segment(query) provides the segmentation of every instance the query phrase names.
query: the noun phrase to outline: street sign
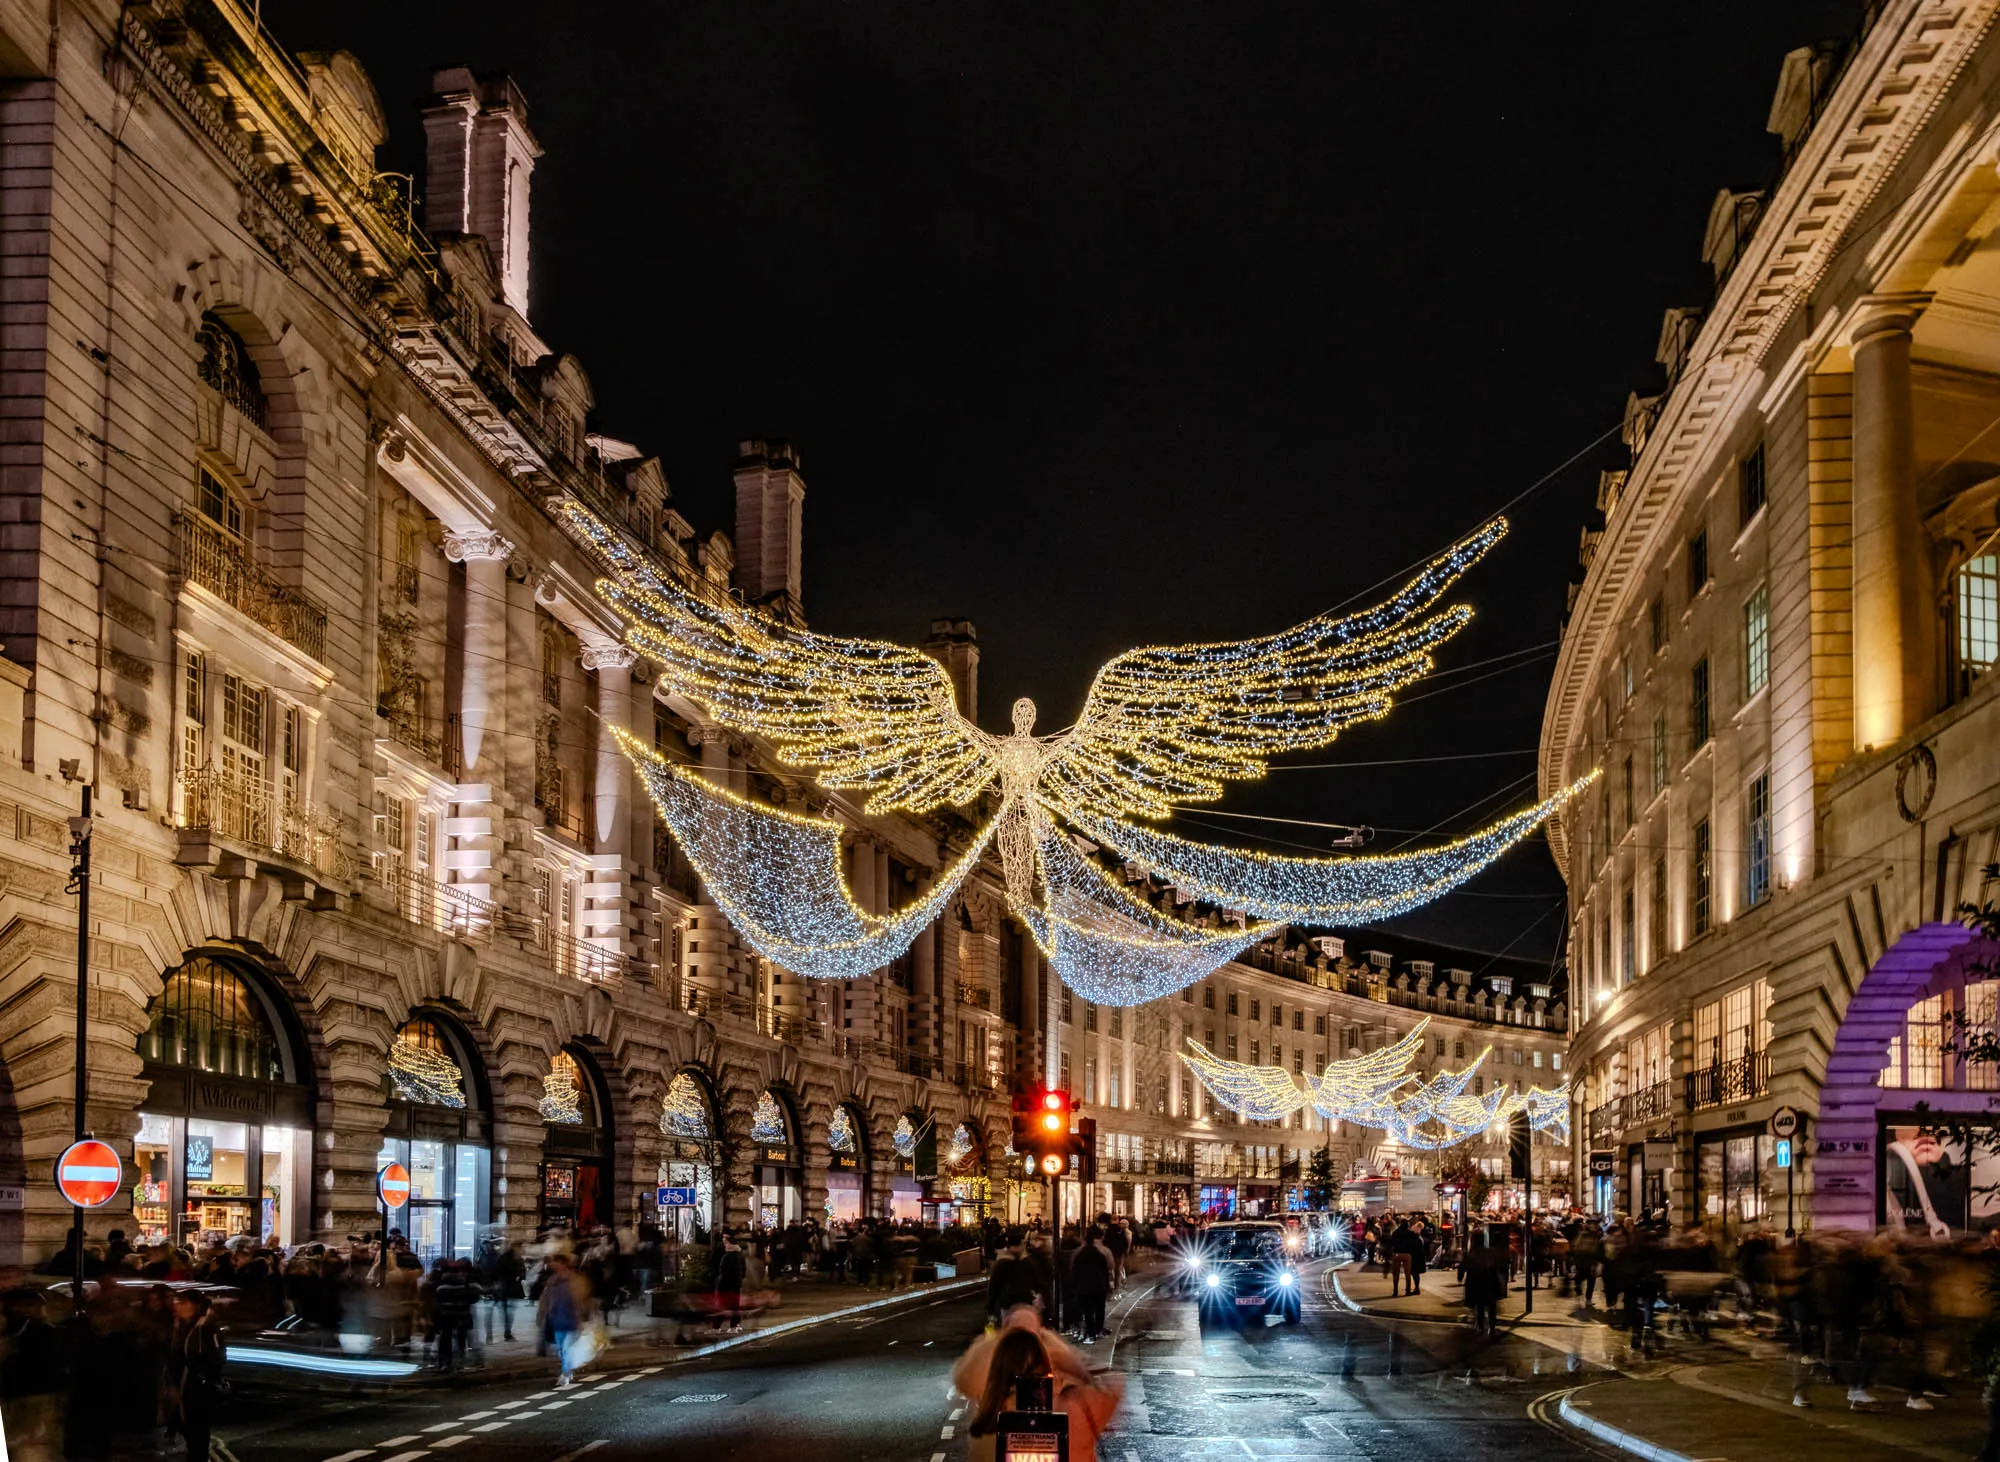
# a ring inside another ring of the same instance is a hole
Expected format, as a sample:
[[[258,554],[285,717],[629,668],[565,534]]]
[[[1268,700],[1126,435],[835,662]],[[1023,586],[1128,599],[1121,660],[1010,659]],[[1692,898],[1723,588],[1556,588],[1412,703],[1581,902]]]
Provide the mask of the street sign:
[[[1792,1165],[1792,1143],[1790,1138],[1780,1137],[1775,1141],[1775,1156],[1776,1166],[1780,1169],[1789,1169]]]
[[[55,1163],[56,1183],[63,1197],[74,1206],[80,1208],[97,1208],[110,1201],[119,1191],[122,1180],[122,1163],[115,1151],[105,1143],[94,1139],[83,1139],[66,1148]]]
[[[411,1184],[409,1172],[402,1164],[393,1162],[379,1169],[377,1183],[378,1193],[384,1206],[389,1209],[398,1209],[408,1204]]]
[[[1788,1139],[1798,1135],[1801,1124],[1800,1114],[1791,1106],[1783,1106],[1774,1111],[1769,1120],[1769,1130],[1774,1137]]]
[[[657,1206],[661,1208],[691,1208],[695,1206],[696,1189],[692,1186],[658,1186],[657,1191]]]

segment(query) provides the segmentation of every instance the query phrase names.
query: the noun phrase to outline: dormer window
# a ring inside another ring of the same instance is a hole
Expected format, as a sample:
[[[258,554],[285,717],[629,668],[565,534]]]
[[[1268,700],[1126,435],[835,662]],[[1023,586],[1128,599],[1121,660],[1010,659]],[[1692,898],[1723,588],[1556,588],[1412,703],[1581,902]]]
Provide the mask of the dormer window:
[[[198,372],[199,379],[219,393],[225,403],[260,427],[265,423],[266,403],[257,369],[240,337],[212,314],[204,313],[196,335],[202,351]]]

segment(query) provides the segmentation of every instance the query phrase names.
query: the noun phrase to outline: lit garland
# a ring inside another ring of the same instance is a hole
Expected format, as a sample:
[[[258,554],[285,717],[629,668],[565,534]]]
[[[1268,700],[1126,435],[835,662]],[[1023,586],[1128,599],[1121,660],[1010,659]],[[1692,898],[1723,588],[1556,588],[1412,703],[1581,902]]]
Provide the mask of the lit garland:
[[[1065,983],[1099,1004],[1131,1005],[1174,992],[1205,976],[1271,930],[1251,922],[1218,931],[1172,917],[1129,895],[1068,843],[1057,823],[1076,828],[1139,866],[1222,908],[1289,922],[1357,924],[1390,917],[1431,901],[1471,877],[1558,808],[1576,788],[1446,848],[1382,859],[1282,859],[1188,842],[1131,825],[1223,794],[1225,781],[1263,777],[1271,756],[1328,745],[1345,728],[1387,714],[1394,693],[1433,669],[1432,653],[1470,620],[1468,607],[1436,608],[1443,595],[1507,530],[1498,518],[1429,563],[1400,591],[1374,608],[1346,617],[1319,616],[1264,640],[1132,649],[1100,668],[1077,724],[1054,736],[1035,738],[1033,701],[1015,702],[1012,736],[993,737],[959,715],[948,673],[927,655],[883,642],[812,634],[655,565],[579,503],[562,508],[569,526],[614,572],[598,589],[628,619],[627,642],[660,666],[660,684],[726,725],[769,739],[782,759],[832,788],[865,791],[867,813],[915,812],[971,803],[997,782],[1000,810],[921,900],[888,919],[865,912],[853,901],[841,863],[841,825],[764,808],[670,765],[630,734],[617,733],[710,895],[759,954],[805,978],[854,979],[886,966],[936,918],[992,840],[998,845],[1011,904]]]
[[[913,1160],[915,1156],[917,1139],[915,1130],[907,1114],[899,1118],[892,1135],[892,1144],[897,1156],[905,1160]]]
[[[753,1111],[751,1134],[752,1142],[776,1146],[789,1144],[789,1131],[782,1108],[773,1094],[767,1090],[760,1095]]]
[[[831,1153],[853,1153],[858,1149],[851,1113],[847,1107],[840,1106],[835,1108],[829,1123],[827,1145]]]
[[[690,1140],[709,1140],[713,1135],[709,1105],[700,1085],[692,1075],[684,1071],[675,1076],[662,1098],[661,1129],[665,1135]]]
[[[538,1104],[538,1111],[545,1121],[562,1125],[581,1125],[584,1119],[581,1108],[582,1092],[579,1071],[573,1058],[559,1050],[552,1059],[549,1070],[543,1081],[543,1095]]]
[[[949,1141],[946,1157],[947,1163],[954,1166],[962,1162],[974,1152],[976,1144],[968,1127],[961,1123],[955,1126]]]
[[[414,1040],[407,1033],[399,1032],[393,1041],[388,1056],[389,1074],[399,1096],[411,1102],[462,1110],[466,1103],[462,1084],[463,1074],[458,1064],[442,1051]]]

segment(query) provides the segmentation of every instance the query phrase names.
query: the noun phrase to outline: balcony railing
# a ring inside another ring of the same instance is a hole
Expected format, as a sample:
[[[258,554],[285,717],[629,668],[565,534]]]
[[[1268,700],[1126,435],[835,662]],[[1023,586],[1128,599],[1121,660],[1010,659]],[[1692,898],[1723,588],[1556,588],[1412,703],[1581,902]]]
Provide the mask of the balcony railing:
[[[1615,1099],[1590,1110],[1586,1120],[1586,1125],[1592,1146],[1602,1147],[1611,1143],[1622,1126],[1619,1100]]]
[[[1661,1081],[1629,1095],[1623,1099],[1625,1108],[1624,1121],[1629,1125],[1670,1118],[1674,1111],[1674,1089],[1671,1081]]]
[[[1122,1158],[1100,1153],[1099,1170],[1135,1178],[1175,1178],[1190,1181],[1196,1174],[1196,1165],[1192,1160],[1160,1158]]]
[[[441,883],[425,875],[400,867],[390,866],[378,870],[378,880],[388,893],[401,917],[415,924],[436,929],[462,941],[483,941],[489,937],[501,912],[496,904],[467,892],[463,886]]]
[[[1695,1110],[1748,1100],[1761,1094],[1768,1085],[1768,1052],[1753,1051],[1735,1059],[1719,1062],[1705,1069],[1690,1074],[1685,1078],[1688,1107]]]
[[[960,981],[957,987],[958,998],[960,1005],[982,1010],[992,1009],[993,1000],[992,993],[985,985]]]
[[[181,797],[180,826],[184,831],[217,837],[250,849],[273,853],[343,883],[353,879],[352,861],[342,844],[340,822],[324,809],[282,794],[269,781],[226,773],[211,766],[182,771],[178,778]]]
[[[443,765],[444,740],[429,729],[428,717],[419,710],[402,703],[378,708],[378,717],[390,738],[405,748],[415,752],[431,763]]]
[[[319,661],[325,655],[326,610],[297,589],[280,582],[250,558],[239,540],[199,515],[180,511],[174,515],[178,541],[178,573],[182,581],[195,584]]]
[[[636,962],[619,952],[609,950],[554,929],[547,918],[533,920],[528,944],[531,948],[547,956],[558,973],[599,985],[617,985]]]

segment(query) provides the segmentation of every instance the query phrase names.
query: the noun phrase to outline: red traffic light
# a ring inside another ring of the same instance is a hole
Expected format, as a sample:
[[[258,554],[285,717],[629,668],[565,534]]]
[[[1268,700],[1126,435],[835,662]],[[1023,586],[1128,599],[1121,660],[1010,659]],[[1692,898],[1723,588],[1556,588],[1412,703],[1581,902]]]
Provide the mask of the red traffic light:
[[[1046,1109],[1052,1112],[1060,1111],[1066,1104],[1065,1094],[1059,1091],[1050,1090],[1043,1095],[1043,1104]]]

